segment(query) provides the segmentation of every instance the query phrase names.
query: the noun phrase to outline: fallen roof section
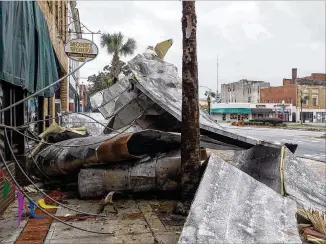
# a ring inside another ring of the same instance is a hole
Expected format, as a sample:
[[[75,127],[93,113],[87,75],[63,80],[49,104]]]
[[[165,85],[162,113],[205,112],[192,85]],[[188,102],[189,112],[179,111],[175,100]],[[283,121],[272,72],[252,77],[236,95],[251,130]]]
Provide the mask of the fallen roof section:
[[[183,244],[188,243],[301,243],[297,227],[296,214],[296,203],[291,199],[282,196],[271,189],[230,164],[227,163],[217,156],[213,154],[210,158],[206,169],[194,199],[188,216],[180,237],[179,242]]]
[[[136,55],[128,64],[132,74],[124,78],[109,88],[93,95],[91,98],[91,103],[93,107],[99,107],[99,110],[105,118],[116,114],[108,125],[115,129],[119,129],[125,126],[150,107],[149,111],[136,121],[139,127],[143,129],[154,129],[170,131],[175,131],[181,128],[182,92],[181,80],[178,74],[176,66],[162,60],[158,57],[148,53]],[[224,143],[246,149],[259,144],[273,147],[280,148],[279,144],[259,140],[251,137],[239,135],[228,131],[219,126],[213,119],[204,109],[200,108],[200,122],[201,134]],[[294,152],[298,146],[294,144],[286,144],[289,149]]]

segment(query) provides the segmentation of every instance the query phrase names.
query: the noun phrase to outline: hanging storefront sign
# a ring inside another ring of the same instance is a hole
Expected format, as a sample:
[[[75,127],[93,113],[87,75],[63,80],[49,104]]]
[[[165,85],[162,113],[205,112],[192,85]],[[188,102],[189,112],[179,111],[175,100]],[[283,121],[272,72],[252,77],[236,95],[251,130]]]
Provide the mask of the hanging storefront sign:
[[[94,59],[95,59],[98,54],[98,48],[96,44],[90,40],[81,38],[71,40],[65,44],[65,52],[67,56],[71,59],[75,61],[82,62],[88,62]]]

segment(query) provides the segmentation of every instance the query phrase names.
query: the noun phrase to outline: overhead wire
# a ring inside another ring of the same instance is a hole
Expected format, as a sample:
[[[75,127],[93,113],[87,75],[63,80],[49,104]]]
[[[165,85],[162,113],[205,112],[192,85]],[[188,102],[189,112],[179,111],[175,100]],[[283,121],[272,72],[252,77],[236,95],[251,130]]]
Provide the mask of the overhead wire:
[[[15,162],[25,177],[31,182],[33,186],[37,189],[44,195],[61,206],[76,212],[82,213],[83,214],[96,216],[105,217],[98,214],[87,213],[76,209],[71,208],[57,201],[48,195],[44,192],[31,180],[23,169],[18,162],[11,147],[7,133],[7,128],[15,131],[23,136],[35,141],[40,141],[26,135],[19,131],[22,127],[15,127],[3,125],[0,125],[5,131],[5,135],[7,143],[13,158]],[[16,186],[26,198],[30,201],[44,213],[48,215],[59,222],[71,227],[79,230],[97,234],[113,235],[113,232],[101,232],[89,230],[79,227],[73,225],[61,220],[54,215],[48,212],[42,208],[26,193],[13,176],[1,151],[0,150],[0,155],[3,162],[9,174]],[[63,77],[44,88],[19,101],[4,108],[0,112],[0,114],[30,99],[58,83],[74,73],[78,70],[85,65],[86,61],[84,63]],[[147,112],[149,108],[147,108],[138,116],[123,130],[114,135],[111,139],[123,133],[129,129],[133,124],[133,123]],[[128,90],[129,86],[125,90],[110,100],[112,101],[119,96],[124,92]],[[89,117],[106,128],[107,127],[96,120],[90,116]],[[90,143],[91,144],[79,145],[77,147],[84,146],[88,146],[96,143]],[[96,109],[105,105],[111,101],[109,101],[94,109]],[[23,125],[26,129],[26,126],[37,122],[33,121],[34,122]],[[59,115],[61,117],[68,114]],[[87,116],[83,112],[82,115]],[[39,122],[46,121],[44,119]],[[35,163],[33,156],[31,155],[34,162]],[[50,121],[54,118],[49,118]],[[29,146],[28,144],[29,152],[30,150]],[[32,132],[27,129],[30,133]],[[42,142],[46,144],[48,143]],[[98,143],[102,142],[97,142]]]
[[[22,99],[13,104],[6,107],[1,110],[0,109],[0,114],[22,103],[37,95],[46,90],[57,84],[61,81],[63,80],[77,71],[87,63],[88,62],[83,62],[80,66],[70,72],[66,75],[62,77],[56,81],[55,81],[51,84],[47,86],[46,87],[41,89],[30,95],[25,98]]]
[[[105,217],[105,215],[102,215],[85,212],[69,207],[68,206],[57,201],[40,189],[29,177],[20,165],[17,160],[10,145],[9,139],[7,135],[7,129],[6,127],[4,128],[5,132],[5,137],[11,153],[14,159],[20,170],[26,178],[39,192],[53,201],[59,205],[70,210],[87,215],[94,216]],[[104,141],[112,139],[122,134],[126,131],[132,126],[134,121],[135,121],[146,113],[153,105],[145,109],[142,114],[141,114],[136,118],[123,130],[116,134],[112,137],[103,141],[104,143]],[[24,136],[28,138],[33,139],[33,138],[28,136],[25,134],[23,134]],[[15,129],[12,129],[15,131],[22,134],[21,132]],[[35,160],[32,155],[31,155],[33,160]],[[37,165],[38,164],[34,161],[35,164]],[[92,145],[95,144],[95,143],[90,144]],[[97,142],[97,143],[101,143],[102,142]]]
[[[32,161],[37,168],[43,176],[50,180],[52,179],[44,173],[39,166],[35,160],[30,149],[30,147],[28,141],[26,142],[29,154],[29,155],[27,156],[32,158]],[[26,130],[25,134],[27,132]],[[26,140],[26,137],[25,138]]]
[[[59,205],[70,210],[87,215],[94,216],[105,217],[105,215],[102,215],[85,212],[66,206],[66,205],[59,202],[54,199],[41,190],[28,176],[22,168],[18,163],[16,158],[15,157],[11,147],[10,145],[9,148],[19,168],[23,174],[28,180],[39,192],[53,201]],[[31,133],[28,129],[27,131],[25,131],[25,135],[18,130],[13,127],[8,126],[8,128],[13,130],[20,134],[22,134],[26,139],[26,137],[32,140],[40,141],[36,139],[28,136],[27,137],[26,133],[28,131]],[[147,111],[146,109],[143,113],[130,123],[130,126],[129,126],[119,133],[113,136],[112,138],[113,138],[121,134],[127,130],[132,126],[134,121],[135,121]],[[30,155],[34,163],[42,174],[48,178],[49,178],[39,167],[30,151],[29,145],[28,143],[28,147],[30,154]],[[4,126],[6,137],[6,139],[9,146],[9,140],[7,134],[7,126]],[[90,116],[88,116],[92,119],[96,120]],[[32,134],[32,135],[36,136],[33,133]]]
[[[101,215],[92,213],[85,212],[69,207],[64,204],[61,203],[50,196],[48,195],[37,186],[30,178],[26,173],[22,167],[21,167],[16,158],[16,156],[15,156],[11,146],[10,145],[9,139],[7,134],[7,130],[5,127],[5,135],[6,141],[9,146],[8,146],[12,156],[18,167],[22,173],[31,184],[43,195],[47,197],[57,204],[63,207],[68,209],[79,213],[88,215],[92,216],[96,216],[105,217],[105,215]]]
[[[79,112],[66,112],[62,114],[51,118],[39,120],[37,121],[33,121],[25,124],[19,127],[25,127],[31,124],[33,124],[45,121],[51,120],[62,117],[66,116],[70,114],[79,114],[83,115],[92,119],[104,127],[107,127],[107,125],[105,125],[95,119],[89,115],[85,114],[87,113]],[[97,109],[100,108],[113,101],[129,89],[130,87],[128,86],[127,88],[108,101],[93,109],[92,108],[92,112]],[[106,119],[108,119],[107,117]]]
[[[56,143],[50,143],[36,139],[26,135],[18,130],[14,128],[12,128],[12,130],[28,138],[37,142],[41,142],[46,145],[51,145],[61,147],[66,147],[68,148],[73,147],[90,146],[99,143],[101,143],[116,137],[125,132],[130,128],[132,127],[134,122],[144,115],[153,105],[151,106],[148,107],[150,108],[145,109],[142,113],[131,121],[123,130],[118,132],[112,137],[108,139],[104,139],[100,141],[84,144],[76,145],[59,145]]]
[[[44,192],[30,179],[26,173],[22,168],[18,162],[10,145],[9,139],[7,135],[7,129],[8,128],[4,127],[6,140],[11,153],[14,160],[23,174],[32,184],[32,185],[44,195],[59,205],[63,207],[71,210],[77,212],[87,215],[93,216],[106,217],[105,215],[94,214],[81,211],[67,206],[57,201],[48,195]],[[3,161],[12,179],[15,183],[15,184],[30,201],[34,203],[34,205],[38,207],[41,211],[55,219],[60,222],[73,228],[92,233],[101,234],[111,235],[115,233],[109,232],[100,232],[89,230],[74,226],[66,222],[61,220],[40,207],[37,203],[36,203],[26,194],[18,183],[12,175],[6,162],[3,156],[1,150],[0,152],[1,158]],[[153,105],[145,109],[142,114],[132,121],[129,126],[128,126],[123,130],[112,137],[109,139],[111,139],[123,133],[127,130],[132,126],[134,121],[135,121],[140,117],[153,106]],[[15,129],[14,129],[14,131],[19,131]],[[20,130],[19,133],[21,133]]]
[[[110,235],[114,235],[114,232],[102,232],[94,231],[75,226],[64,221],[63,221],[56,216],[50,213],[45,210],[40,206],[26,193],[25,193],[23,189],[16,180],[9,168],[1,151],[0,149],[0,156],[2,161],[3,161],[6,168],[12,180],[13,180],[14,184],[27,199],[37,207],[45,214],[51,217],[57,221],[63,224],[76,229],[87,232],[97,234]],[[17,161],[16,164],[19,164]]]
[[[72,147],[89,146],[106,141],[108,139],[99,142],[89,143],[90,144],[76,145],[62,145],[55,143],[51,143],[47,142],[37,139],[30,137],[24,134],[14,127],[7,127],[6,125],[1,125],[0,123],[0,127],[2,126],[5,128],[7,128],[13,130],[31,140],[35,141],[39,143],[41,142],[45,145],[53,145],[59,147],[68,147],[66,148]],[[124,132],[130,128],[134,122],[146,113],[154,104],[145,109],[139,116],[138,116],[126,126],[131,125],[124,130],[121,132]],[[125,107],[129,104],[126,104],[123,106],[117,111],[108,117],[109,118],[113,117],[114,116]],[[111,128],[112,132],[116,132],[120,133],[118,131]],[[139,95],[141,94],[137,94],[137,98]],[[92,117],[89,118],[93,119]],[[27,130],[29,130],[28,128]],[[114,138],[113,136],[112,138]]]

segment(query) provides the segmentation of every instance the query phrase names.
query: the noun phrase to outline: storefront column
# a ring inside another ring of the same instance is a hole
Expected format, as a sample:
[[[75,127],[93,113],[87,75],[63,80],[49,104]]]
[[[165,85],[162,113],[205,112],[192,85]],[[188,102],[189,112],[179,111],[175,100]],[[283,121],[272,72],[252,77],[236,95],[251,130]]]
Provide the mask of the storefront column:
[[[70,111],[69,110],[68,104],[69,100],[69,86],[68,81],[69,80],[65,79],[64,80],[60,82],[60,92],[61,108],[62,112]]]
[[[49,98],[50,106],[50,110],[51,124],[55,121],[54,117],[56,116],[55,113],[55,96],[53,96]]]
[[[49,115],[48,111],[49,103],[48,98],[44,98],[43,105],[43,121],[44,119],[43,124],[43,132],[46,128],[46,122],[45,120],[47,115]]]

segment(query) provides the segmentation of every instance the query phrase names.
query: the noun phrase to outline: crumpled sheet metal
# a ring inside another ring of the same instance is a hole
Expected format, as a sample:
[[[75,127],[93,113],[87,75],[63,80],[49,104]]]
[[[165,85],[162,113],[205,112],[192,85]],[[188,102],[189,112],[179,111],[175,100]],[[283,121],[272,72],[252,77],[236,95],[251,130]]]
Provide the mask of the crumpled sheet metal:
[[[261,145],[257,145],[247,150],[236,152],[235,153],[233,161],[230,162],[231,164],[252,177],[256,180],[266,185],[275,191],[281,194],[281,175],[280,171],[281,163],[281,148],[268,147]]]
[[[99,118],[98,113],[84,113],[87,115],[92,117],[103,124],[102,125],[98,123],[96,122],[92,119],[88,117],[81,114],[67,114],[63,116],[61,121],[62,121],[61,125],[64,127],[73,128],[85,126],[87,130],[90,135],[98,135],[103,134],[103,130],[105,129],[104,125],[107,125],[108,121],[104,119],[102,115],[100,120]]]
[[[305,208],[305,209],[310,208],[321,211],[326,211],[326,175],[323,177],[308,166],[300,159],[296,157],[287,149],[285,151],[284,172],[285,190],[287,194]]]
[[[130,91],[131,85],[127,76],[115,84],[110,87],[109,89],[105,89],[94,94],[90,98],[92,108],[97,108],[102,114],[104,118],[107,118],[113,114],[113,112],[119,110],[125,104],[130,102],[130,101],[134,100],[137,95],[136,93]]]
[[[138,55],[128,62],[129,66],[136,78],[134,85],[156,103],[166,111],[172,115],[178,120],[181,121],[182,102],[182,82],[179,76],[175,65],[165,62],[157,57],[146,53]],[[200,128],[214,133],[210,135],[213,139],[232,144],[232,142],[245,148],[249,148],[254,145],[261,144],[266,144],[275,147],[279,147],[279,145],[271,142],[265,142],[254,138],[241,136],[225,130],[218,125],[209,114],[207,114],[203,108],[200,108]]]
[[[107,165],[102,168],[97,168],[81,169],[78,176],[78,189],[80,197],[85,198],[102,197],[111,191],[128,192],[170,191],[175,191],[180,190],[180,186],[181,160],[180,151],[170,151],[170,152],[154,157],[147,157],[135,162],[128,162],[118,165]]]
[[[208,164],[196,194],[179,240],[179,243],[224,243],[276,243],[301,243],[297,227],[296,216],[296,205],[295,201],[282,196],[235,167],[225,162],[216,155],[212,155],[209,160]]]
[[[151,130],[140,131],[142,132],[130,133],[124,133],[120,134],[116,133],[101,136],[71,139],[57,143],[46,148],[39,153],[37,159],[38,164],[47,176],[57,176],[78,173],[80,169],[83,165],[88,165],[93,164],[94,166],[99,163],[112,163],[119,162],[130,159],[138,159],[149,154],[163,153],[174,149],[175,150],[180,148],[181,139],[180,134],[163,132]],[[60,147],[60,145],[74,145],[78,147]]]
[[[326,210],[326,180],[306,165],[289,150],[285,147],[285,155],[283,163],[284,167],[283,171],[284,179],[285,192],[299,204],[306,208],[310,207],[324,211]],[[247,150],[235,152],[234,159],[231,163],[233,165],[249,175],[258,181],[264,184],[280,194],[282,193],[281,170],[281,164],[282,160],[281,156],[282,152],[281,148],[275,148],[258,145]]]
[[[114,132],[107,135],[93,136],[82,138],[76,138],[60,142],[50,146],[41,151],[36,159],[39,166],[46,175],[51,176],[57,176],[73,174],[77,174],[81,168],[85,166],[96,166],[103,163],[110,164],[120,162],[126,160],[134,160],[139,159],[148,155],[155,155],[159,153],[165,153],[174,150],[179,150],[181,146],[181,134],[177,133],[172,133],[153,130],[144,130],[139,132],[129,133],[123,133],[119,134]],[[210,147],[224,147],[219,142],[215,142],[208,138],[201,137],[201,146],[205,148]],[[77,146],[75,147],[61,147],[63,146]],[[39,171],[35,170],[36,174]]]
[[[114,111],[118,113],[118,119],[113,124],[113,129],[119,129],[127,124],[124,122],[130,117],[120,116],[119,107],[127,106],[122,110],[131,117],[138,117],[145,109],[153,103],[157,104],[161,109],[169,114],[180,123],[181,121],[182,99],[182,91],[181,80],[178,74],[176,66],[166,62],[148,53],[138,55],[127,63],[136,79],[132,79],[132,75],[121,80],[111,87],[103,91],[104,97],[99,93],[91,97],[92,106],[96,107],[110,100],[117,95],[116,90],[122,91],[127,87],[131,87],[131,90],[122,94],[122,98],[117,99],[119,106],[115,105],[105,105],[101,111],[105,118]],[[270,142],[265,142],[251,137],[238,135],[234,133],[225,130],[216,123],[211,116],[206,113],[204,109],[200,108],[200,126],[203,131],[201,133],[210,137],[216,140],[240,147],[246,149],[258,144],[264,144],[270,146],[279,148],[281,145]],[[158,128],[151,128],[149,124],[139,125],[143,129],[164,129]],[[292,144],[287,146],[294,152],[297,146]],[[139,93],[146,96],[148,100],[143,98],[139,99]],[[174,123],[172,119],[167,123]],[[114,127],[121,124],[120,128]],[[133,103],[133,99],[138,100]],[[142,107],[143,111],[140,111]]]

